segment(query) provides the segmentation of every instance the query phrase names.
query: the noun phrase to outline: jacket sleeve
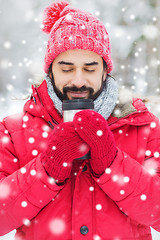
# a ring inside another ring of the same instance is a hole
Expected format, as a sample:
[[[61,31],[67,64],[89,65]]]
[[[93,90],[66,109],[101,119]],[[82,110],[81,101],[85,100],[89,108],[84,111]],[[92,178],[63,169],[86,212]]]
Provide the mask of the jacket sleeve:
[[[158,120],[152,124],[156,125],[152,128],[150,128],[150,133],[147,142],[147,148],[139,150],[143,152],[144,156],[144,163],[142,166],[139,162],[132,158],[126,153],[118,149],[118,153],[116,158],[112,164],[99,179],[94,178],[101,188],[117,205],[121,211],[132,219],[136,221],[141,224],[152,227],[158,231],[160,231],[160,178],[159,174],[160,166],[160,124]]]
[[[9,134],[2,123],[0,123],[0,235],[3,235],[17,228],[26,223],[36,216],[40,210],[48,204],[63,187],[64,186],[57,186],[51,177],[49,178],[44,169],[41,163],[40,159],[40,155],[36,158],[31,161],[21,168],[19,166],[19,162],[16,157],[16,153],[12,142]]]

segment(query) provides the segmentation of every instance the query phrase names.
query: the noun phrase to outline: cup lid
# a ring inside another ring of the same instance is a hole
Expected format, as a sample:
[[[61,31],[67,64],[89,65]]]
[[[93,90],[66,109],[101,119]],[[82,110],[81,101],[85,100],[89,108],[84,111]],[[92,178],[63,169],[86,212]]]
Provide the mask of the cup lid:
[[[94,109],[94,103],[92,99],[74,99],[70,100],[64,100],[62,104],[62,109],[63,111],[68,110],[86,109]]]

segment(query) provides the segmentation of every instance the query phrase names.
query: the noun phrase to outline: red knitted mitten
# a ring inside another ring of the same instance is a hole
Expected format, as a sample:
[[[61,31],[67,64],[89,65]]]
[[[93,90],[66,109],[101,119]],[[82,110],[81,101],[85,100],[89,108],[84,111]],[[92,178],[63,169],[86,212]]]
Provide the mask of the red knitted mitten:
[[[96,177],[100,177],[105,171],[105,169],[109,167],[111,165],[115,158],[117,153],[117,149],[115,143],[114,137],[111,131],[108,126],[107,122],[101,115],[94,111],[90,110],[84,110],[77,113],[76,114],[73,121],[75,126],[75,129],[81,138],[90,146],[91,152],[91,158],[90,162],[93,173]]]
[[[51,134],[51,135],[48,140],[48,147],[46,151],[42,153],[41,158],[42,163],[45,169],[49,176],[53,177],[55,179],[60,183],[64,182],[69,176],[71,172],[72,161],[77,158],[79,158],[85,155],[89,150],[89,148],[85,142],[79,136],[75,131],[74,127],[73,122],[64,122],[66,123],[61,123],[55,128]]]

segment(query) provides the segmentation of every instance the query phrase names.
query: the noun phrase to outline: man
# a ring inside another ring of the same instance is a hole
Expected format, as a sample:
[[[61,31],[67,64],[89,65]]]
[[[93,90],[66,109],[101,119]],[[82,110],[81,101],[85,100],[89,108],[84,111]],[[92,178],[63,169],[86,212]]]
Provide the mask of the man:
[[[0,125],[0,174],[1,178],[0,193],[0,234],[3,235],[12,230],[17,229],[15,239],[36,240],[56,240],[60,239],[115,240],[128,239],[151,240],[150,225],[160,232],[160,180],[159,176],[160,126],[158,119],[148,111],[146,107],[140,99],[136,99],[119,102],[116,81],[108,75],[112,69],[109,39],[107,32],[103,24],[96,18],[90,14],[74,8],[64,1],[54,3],[44,11],[43,30],[49,34],[48,44],[45,59],[44,69],[48,76],[38,88],[34,87],[31,99],[25,104],[23,113],[15,116],[6,117]],[[72,122],[63,122],[62,111],[62,101],[68,99],[94,99],[94,110],[84,110],[77,113]],[[75,160],[85,155],[90,150],[90,158],[83,160]]]

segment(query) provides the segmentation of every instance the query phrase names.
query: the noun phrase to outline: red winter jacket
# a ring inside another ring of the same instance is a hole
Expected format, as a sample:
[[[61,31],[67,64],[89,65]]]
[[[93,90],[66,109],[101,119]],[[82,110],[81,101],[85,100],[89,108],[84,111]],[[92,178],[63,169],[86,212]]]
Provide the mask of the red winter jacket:
[[[37,88],[33,88],[33,97],[25,104],[23,113],[7,117],[0,124],[0,176],[1,180],[0,187],[0,235],[3,235],[16,228],[17,230],[16,239],[27,240],[94,240],[113,240],[132,239],[151,240],[150,225],[160,232],[160,188],[159,167],[160,159],[159,155],[160,151],[160,125],[158,119],[150,113],[140,99],[135,99],[132,104],[119,105],[108,120],[108,123],[115,137],[116,143],[119,150],[116,158],[110,168],[98,179],[93,177],[90,170],[89,159],[83,162],[75,160],[73,166],[71,175],[68,181],[62,186],[57,185],[49,178],[44,169],[40,160],[41,151],[45,151],[46,147],[47,139],[55,125],[61,121],[61,117],[55,108],[47,92],[47,86],[45,81]],[[117,116],[113,115],[117,112]]]

